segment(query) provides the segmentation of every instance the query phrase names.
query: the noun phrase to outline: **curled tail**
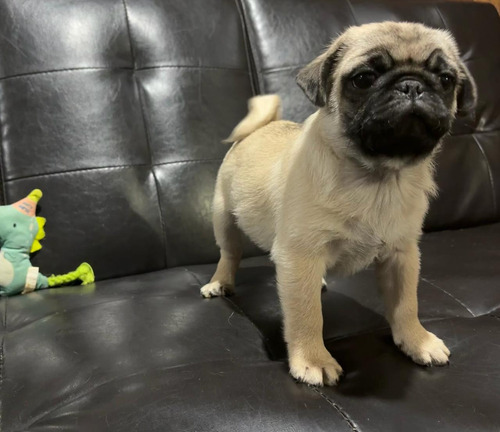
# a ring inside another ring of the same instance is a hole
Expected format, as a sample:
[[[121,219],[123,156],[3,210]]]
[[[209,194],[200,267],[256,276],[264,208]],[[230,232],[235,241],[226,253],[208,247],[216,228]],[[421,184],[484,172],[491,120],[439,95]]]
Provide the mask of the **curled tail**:
[[[234,129],[228,138],[222,142],[230,143],[242,140],[258,129],[273,121],[280,120],[281,118],[281,98],[277,95],[272,94],[270,95],[255,96],[248,101],[248,113],[246,117],[242,119]]]

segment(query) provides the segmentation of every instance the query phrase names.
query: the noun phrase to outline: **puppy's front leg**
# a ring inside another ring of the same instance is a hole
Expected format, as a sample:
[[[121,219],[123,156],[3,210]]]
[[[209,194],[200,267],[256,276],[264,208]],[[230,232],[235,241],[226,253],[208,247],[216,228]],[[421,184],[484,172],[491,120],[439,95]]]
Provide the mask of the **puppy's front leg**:
[[[450,352],[442,340],[424,329],[418,318],[418,311],[417,288],[420,269],[420,254],[416,240],[412,241],[389,251],[377,264],[377,273],[386,308],[386,317],[391,327],[394,343],[405,353],[413,359],[416,363],[424,365],[443,365],[447,363]]]
[[[342,369],[325,347],[322,334],[323,322],[321,303],[321,293],[322,279],[325,269],[324,262],[320,259],[285,254],[276,262],[277,266],[278,289],[284,317],[284,334],[288,349],[290,374],[298,380],[313,385],[334,385],[342,373]]]

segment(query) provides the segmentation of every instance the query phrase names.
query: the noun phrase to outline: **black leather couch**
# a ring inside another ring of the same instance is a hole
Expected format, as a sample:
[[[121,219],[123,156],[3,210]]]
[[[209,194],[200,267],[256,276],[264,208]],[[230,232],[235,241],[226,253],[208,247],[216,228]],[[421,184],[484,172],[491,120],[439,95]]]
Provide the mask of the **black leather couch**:
[[[384,3],[368,0],[0,0],[0,60],[1,198],[6,204],[18,200],[36,186],[44,191],[39,212],[48,219],[44,247],[32,260],[45,274],[67,272],[84,260],[93,264],[98,280],[95,285],[54,289],[0,300],[1,341],[0,364],[1,408],[0,431],[36,431],[489,431],[500,431],[500,22],[493,6],[474,3]],[[198,290],[211,277],[218,255],[209,218],[215,175],[227,147],[219,143],[245,114],[247,99],[254,94],[278,92],[284,99],[284,118],[302,121],[313,109],[294,82],[294,74],[346,26],[389,19],[415,21],[452,30],[479,87],[478,117],[457,122],[439,157],[438,180],[442,195],[432,204],[422,242],[423,266],[419,289],[420,315],[427,328],[443,338],[453,353],[449,367],[425,368],[415,365],[393,346],[371,268],[347,280],[328,279],[329,289],[323,294],[326,343],[347,374],[335,388],[314,388],[295,383],[288,374],[272,263],[248,242],[234,297],[203,301]]]

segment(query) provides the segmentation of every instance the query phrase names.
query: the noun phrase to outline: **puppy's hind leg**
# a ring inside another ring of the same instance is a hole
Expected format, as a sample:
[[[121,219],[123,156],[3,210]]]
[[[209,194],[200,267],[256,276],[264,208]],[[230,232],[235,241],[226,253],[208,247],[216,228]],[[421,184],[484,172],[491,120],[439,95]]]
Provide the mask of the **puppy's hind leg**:
[[[202,296],[207,298],[211,297],[229,295],[233,293],[235,280],[235,275],[241,259],[242,250],[241,243],[241,231],[237,226],[233,214],[227,209],[223,195],[217,186],[215,193],[213,209],[213,218],[214,232],[217,244],[220,248],[220,258],[216,270],[209,283],[201,288],[200,292]]]

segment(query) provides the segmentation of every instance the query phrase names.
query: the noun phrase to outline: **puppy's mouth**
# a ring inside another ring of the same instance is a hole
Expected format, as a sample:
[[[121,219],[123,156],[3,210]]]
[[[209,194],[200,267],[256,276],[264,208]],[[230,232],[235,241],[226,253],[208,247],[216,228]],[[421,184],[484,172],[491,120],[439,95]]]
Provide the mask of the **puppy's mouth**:
[[[448,132],[451,126],[451,119],[447,112],[421,100],[398,98],[393,100],[375,112],[366,116],[358,133],[356,141],[364,154],[374,157],[378,156],[407,158],[414,159],[424,157],[430,154],[437,145],[444,134]]]

